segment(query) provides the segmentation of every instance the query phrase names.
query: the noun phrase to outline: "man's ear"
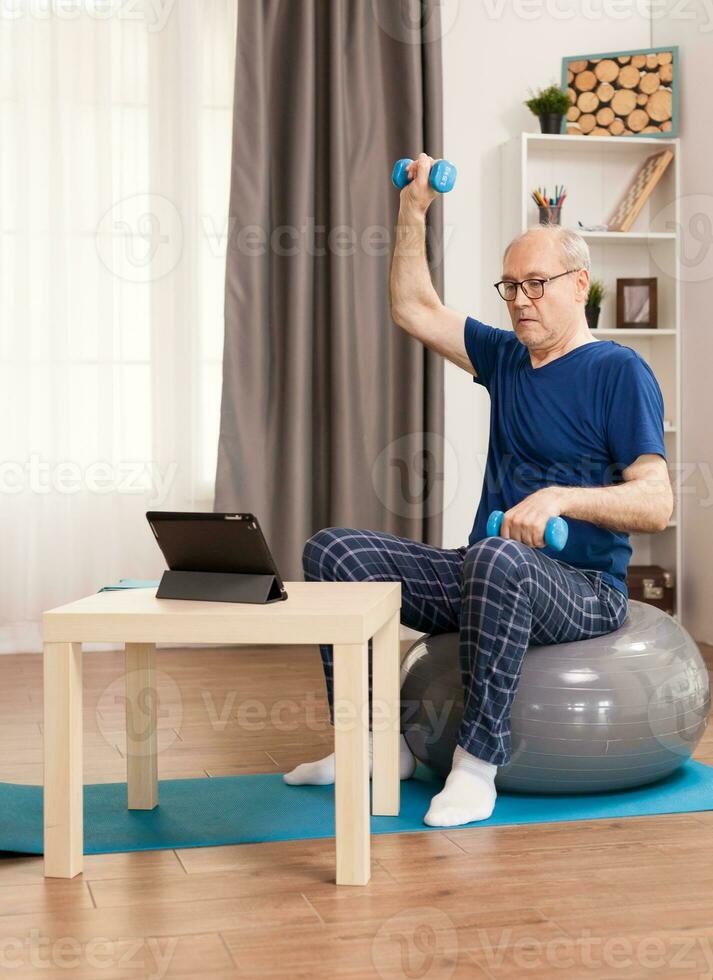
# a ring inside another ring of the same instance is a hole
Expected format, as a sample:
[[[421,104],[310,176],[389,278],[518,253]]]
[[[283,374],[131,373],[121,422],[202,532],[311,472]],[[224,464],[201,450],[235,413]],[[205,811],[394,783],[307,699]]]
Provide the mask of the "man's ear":
[[[577,271],[575,278],[576,284],[576,300],[582,302],[586,302],[590,283],[590,274],[588,269],[581,269]]]

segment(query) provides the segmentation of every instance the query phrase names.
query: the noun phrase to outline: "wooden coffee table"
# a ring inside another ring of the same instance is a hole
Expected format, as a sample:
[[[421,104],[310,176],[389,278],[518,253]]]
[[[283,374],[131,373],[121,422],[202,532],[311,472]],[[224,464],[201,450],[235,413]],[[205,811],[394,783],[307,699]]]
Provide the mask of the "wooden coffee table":
[[[70,878],[83,871],[82,642],[124,642],[126,662],[127,766],[127,808],[152,809],[158,805],[158,780],[154,667],[157,643],[280,644],[334,644],[336,875],[336,884],[365,885],[370,879],[369,759],[368,746],[368,640],[373,637],[372,680],[373,714],[372,813],[398,816],[400,803],[399,761],[400,689],[399,635],[401,584],[396,582],[286,582],[287,600],[265,605],[156,599],[155,588],[101,592],[43,613],[44,670],[44,876]],[[153,690],[154,697],[145,698],[145,690]],[[140,732],[140,745],[131,734]]]

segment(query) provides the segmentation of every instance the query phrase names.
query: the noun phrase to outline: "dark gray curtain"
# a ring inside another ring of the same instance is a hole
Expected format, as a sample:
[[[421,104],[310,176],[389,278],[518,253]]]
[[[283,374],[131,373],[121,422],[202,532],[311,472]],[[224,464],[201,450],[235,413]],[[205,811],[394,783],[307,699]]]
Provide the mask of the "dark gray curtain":
[[[399,196],[389,177],[394,160],[424,150],[434,157],[442,156],[442,87],[438,0],[247,0],[239,3],[229,233],[226,280],[223,385],[215,501],[215,511],[255,511],[284,578],[302,580],[301,556],[304,543],[317,529],[335,525],[378,529],[440,546],[442,527],[443,453],[443,360],[394,325],[389,315],[388,278]],[[429,255],[435,287],[442,296],[442,205],[439,200],[429,211]]]

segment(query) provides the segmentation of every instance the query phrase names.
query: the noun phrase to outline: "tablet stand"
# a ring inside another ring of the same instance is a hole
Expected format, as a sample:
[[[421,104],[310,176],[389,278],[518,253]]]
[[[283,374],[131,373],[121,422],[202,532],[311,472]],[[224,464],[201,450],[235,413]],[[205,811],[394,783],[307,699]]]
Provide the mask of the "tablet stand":
[[[157,598],[254,603],[262,604],[284,598],[274,574],[226,573],[166,570],[163,574],[156,596]]]

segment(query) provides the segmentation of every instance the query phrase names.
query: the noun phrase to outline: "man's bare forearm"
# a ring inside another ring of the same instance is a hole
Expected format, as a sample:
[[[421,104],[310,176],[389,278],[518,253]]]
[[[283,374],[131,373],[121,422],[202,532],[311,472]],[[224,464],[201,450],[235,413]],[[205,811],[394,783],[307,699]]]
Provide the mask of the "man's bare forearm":
[[[402,202],[399,213],[396,231],[396,239],[390,274],[390,295],[392,319],[401,326],[407,327],[410,316],[419,311],[436,308],[440,305],[440,299],[433,285],[428,265],[426,249],[426,215],[417,209]]]
[[[665,461],[660,457],[643,454],[623,471],[624,482],[602,487],[565,487],[554,485],[544,487],[529,495],[505,512],[500,533],[504,537],[519,540],[533,547],[543,547],[545,528],[550,517],[559,516],[573,518],[615,531],[652,533],[664,530],[671,515],[673,504],[673,493]]]
[[[556,487],[561,499],[561,515],[589,522],[614,530],[625,532],[654,532],[664,530],[670,518],[673,504],[671,487],[660,480],[639,479],[604,487]]]

